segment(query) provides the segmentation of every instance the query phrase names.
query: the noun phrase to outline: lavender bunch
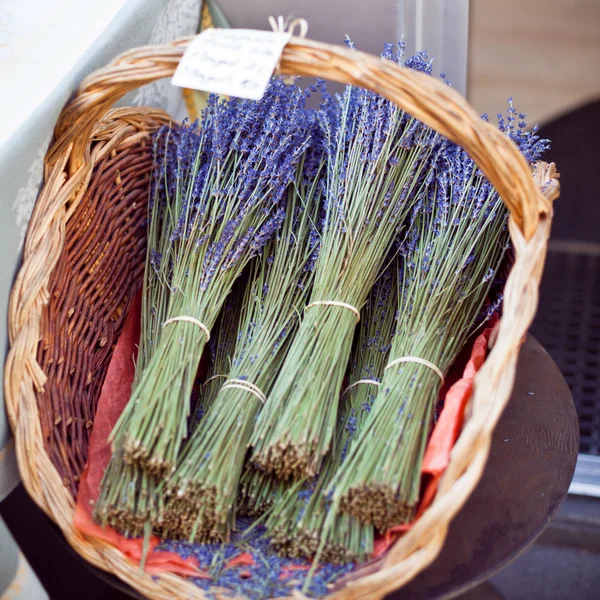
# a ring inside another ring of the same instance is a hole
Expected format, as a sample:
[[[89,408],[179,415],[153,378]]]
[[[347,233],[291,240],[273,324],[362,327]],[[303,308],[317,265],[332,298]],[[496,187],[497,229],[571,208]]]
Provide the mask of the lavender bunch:
[[[320,174],[324,164],[322,146],[316,139],[299,166],[295,184],[289,188],[287,205],[280,210],[282,225],[276,236],[267,242],[260,257],[251,265],[250,282],[246,289],[237,341],[226,381],[221,383],[219,392],[185,448],[169,481],[170,493],[175,500],[167,506],[167,512],[176,512],[180,522],[179,531],[184,537],[200,541],[226,541],[236,520],[235,504],[249,439],[257,416],[286,355],[311,286],[314,262],[318,253],[319,237],[316,228],[322,203]]]
[[[330,511],[330,504],[324,492],[336,472],[342,467],[350,449],[370,414],[389,354],[394,331],[397,305],[397,275],[399,264],[397,259],[393,259],[377,281],[362,311],[358,334],[350,363],[351,367],[347,386],[340,400],[340,413],[332,449],[325,459],[320,475],[300,491],[290,488],[276,499],[274,508],[265,522],[267,533],[278,552],[290,557],[312,559],[337,564],[362,560],[370,556],[373,550],[373,525],[360,523],[355,517]]]
[[[305,316],[266,404],[259,416],[251,440],[253,451],[252,459],[257,466],[284,479],[312,478],[318,473],[335,431],[339,393],[350,354],[357,318],[384,260],[420,186],[424,185],[435,136],[430,130],[385,99],[372,92],[350,86],[338,100],[325,103],[318,112],[326,140],[327,156],[327,184],[325,214],[322,225],[322,248],[316,266],[314,285]],[[405,62],[405,66],[430,73],[431,67],[423,53]],[[401,45],[396,54],[388,44],[383,57],[400,62],[403,52]]]
[[[94,510],[94,520],[132,537],[143,535],[145,524],[150,524],[155,531],[162,529],[162,516],[164,512],[164,497],[157,478],[134,465],[127,464],[123,459],[122,447],[117,444],[117,450],[113,455],[104,474],[99,497]],[[140,374],[148,363],[159,340],[168,304],[169,293],[166,274],[156,260],[156,247],[166,254],[170,240],[165,234],[174,227],[164,201],[160,201],[161,181],[154,180],[149,206],[148,248],[142,299],[142,327],[133,390]],[[243,276],[234,283],[234,291],[227,298],[216,329],[217,333],[209,342],[211,363],[202,394],[196,406],[194,420],[200,419],[222,382],[221,378],[211,376],[228,368],[235,341],[241,306],[240,298],[244,283]],[[168,140],[172,132],[166,128],[154,138],[155,164],[163,162],[164,152],[170,152]],[[119,419],[127,419],[126,409]]]
[[[222,386],[227,379],[234,355],[238,331],[241,324],[242,310],[246,291],[249,284],[247,273],[248,268],[234,284],[231,292],[227,297],[222,310],[215,326],[215,334],[208,343],[209,364],[204,381],[200,387],[193,414],[189,424],[190,438],[187,445],[193,444],[193,440],[198,437],[204,417],[210,412],[210,408],[217,397]],[[163,480],[157,488],[158,494],[161,498],[161,509],[153,522],[153,530],[163,532],[163,536],[172,539],[179,539],[187,537],[180,515],[186,504],[175,495],[170,493],[169,480]],[[186,455],[185,446],[180,455]]]
[[[161,168],[166,162],[175,160],[175,146],[170,139],[174,132],[164,127],[155,136],[153,142],[154,164],[153,169],[154,175],[149,196],[147,228],[147,250],[142,295],[142,320],[135,375],[132,390],[137,386],[141,374],[150,360],[159,342],[163,323],[166,318],[169,299],[167,264],[157,258],[169,252],[171,236],[176,224],[165,200],[165,182]],[[156,493],[156,479],[135,466],[124,464],[122,444],[120,439],[114,444],[115,451],[104,473],[99,496],[94,508],[93,519],[129,536],[138,536],[142,534],[144,523],[158,519],[160,497]],[[130,403],[120,416],[117,426],[123,427],[132,412]]]
[[[419,498],[421,465],[442,381],[436,369],[444,376],[470,334],[509,242],[507,226],[508,212],[497,193],[464,150],[446,142],[437,161],[434,184],[413,209],[408,233],[401,247],[404,268],[400,271],[397,330],[385,371],[370,418],[350,450],[348,458],[327,489],[332,498],[333,510],[349,514],[384,531],[393,525],[412,521]],[[500,116],[500,129],[515,141],[530,162],[536,161],[546,145],[534,132],[526,132],[523,117],[516,123],[516,112],[511,102],[506,120]],[[429,363],[404,362],[407,357],[423,359]]]
[[[296,172],[296,167],[308,144],[311,129],[304,110],[305,94],[295,86],[288,86],[278,79],[273,79],[261,101],[233,99],[226,101],[211,96],[200,125],[174,127],[170,137],[176,151],[167,154],[158,175],[164,182],[165,202],[176,224],[169,238],[168,254],[156,253],[156,260],[168,273],[169,300],[158,346],[142,373],[130,400],[127,419],[113,431],[113,439],[122,443],[124,460],[160,477],[172,471],[181,445],[187,434],[190,395],[199,361],[210,330],[234,282],[250,259],[261,249],[280,221],[279,203]]]

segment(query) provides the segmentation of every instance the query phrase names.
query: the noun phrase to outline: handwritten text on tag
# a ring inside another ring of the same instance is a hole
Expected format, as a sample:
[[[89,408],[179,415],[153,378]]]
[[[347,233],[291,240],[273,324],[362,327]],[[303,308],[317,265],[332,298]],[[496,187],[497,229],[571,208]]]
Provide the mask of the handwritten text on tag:
[[[232,29],[210,29],[203,32],[191,42],[184,54],[172,79],[173,85],[220,94],[258,100],[263,96],[271,76],[280,58],[284,46],[290,40],[291,34],[256,30]]]

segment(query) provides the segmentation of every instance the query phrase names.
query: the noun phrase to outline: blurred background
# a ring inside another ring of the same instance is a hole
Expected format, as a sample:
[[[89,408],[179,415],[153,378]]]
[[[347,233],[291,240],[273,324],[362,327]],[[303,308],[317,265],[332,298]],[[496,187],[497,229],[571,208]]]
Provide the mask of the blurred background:
[[[471,0],[470,5],[470,23],[467,97],[479,111],[494,114],[503,110],[503,99],[513,96],[520,110],[527,114],[529,122],[542,124],[582,105],[600,98],[600,2],[596,0],[505,0],[501,2],[491,2],[484,0]]]
[[[271,14],[294,15],[308,18],[310,38],[340,44],[348,34],[359,49],[378,54],[385,41],[396,41],[404,34],[408,52],[425,48],[434,59],[435,72],[444,72],[455,87],[465,94],[477,110],[493,115],[506,109],[505,100],[513,95],[519,111],[526,113],[530,122],[541,124],[600,96],[600,2],[596,0],[505,0],[501,2],[486,0],[348,0],[330,0],[300,3],[296,0],[254,0],[248,3],[237,0],[216,0],[230,26],[269,29],[264,16]]]

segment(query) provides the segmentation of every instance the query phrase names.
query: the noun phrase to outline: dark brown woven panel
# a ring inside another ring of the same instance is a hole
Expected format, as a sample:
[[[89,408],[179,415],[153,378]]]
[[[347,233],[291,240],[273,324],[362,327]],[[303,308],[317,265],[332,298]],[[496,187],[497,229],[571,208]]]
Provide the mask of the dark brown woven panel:
[[[43,313],[37,359],[48,378],[43,392],[37,394],[42,431],[48,453],[66,485],[74,495],[87,458],[87,450],[98,399],[112,353],[132,301],[142,282],[146,239],[146,209],[152,163],[152,149],[150,144],[138,144],[117,150],[96,165],[87,192],[66,225],[65,247],[50,281],[50,300]]]

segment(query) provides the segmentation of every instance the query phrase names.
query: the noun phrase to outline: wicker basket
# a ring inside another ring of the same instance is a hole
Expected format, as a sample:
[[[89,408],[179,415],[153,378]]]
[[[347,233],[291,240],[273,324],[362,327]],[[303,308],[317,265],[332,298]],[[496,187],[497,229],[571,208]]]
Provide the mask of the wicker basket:
[[[148,135],[169,117],[153,109],[109,109],[119,97],[140,86],[173,74],[189,38],[165,46],[139,48],[126,53],[87,78],[59,118],[53,144],[46,157],[45,182],[29,226],[21,268],[11,294],[9,312],[10,351],[5,366],[5,399],[15,436],[19,468],[26,487],[33,499],[60,527],[71,545],[91,563],[114,574],[150,598],[205,598],[204,591],[172,573],[153,577],[131,564],[120,551],[105,542],[83,536],[73,526],[74,494],[86,457],[87,442],[99,391],[122,323],[143,275],[145,192],[151,155]],[[337,598],[378,598],[404,584],[431,563],[442,547],[450,522],[477,484],[487,459],[493,430],[511,393],[520,343],[535,313],[551,221],[552,203],[560,191],[554,165],[538,163],[533,174],[515,146],[497,129],[481,120],[460,95],[435,79],[363,53],[294,37],[283,51],[279,73],[316,76],[375,90],[463,147],[469,152],[502,196],[511,213],[510,229],[516,260],[505,289],[503,314],[493,348],[476,378],[467,421],[454,449],[434,502],[413,527],[377,562],[356,571],[330,596]]]

